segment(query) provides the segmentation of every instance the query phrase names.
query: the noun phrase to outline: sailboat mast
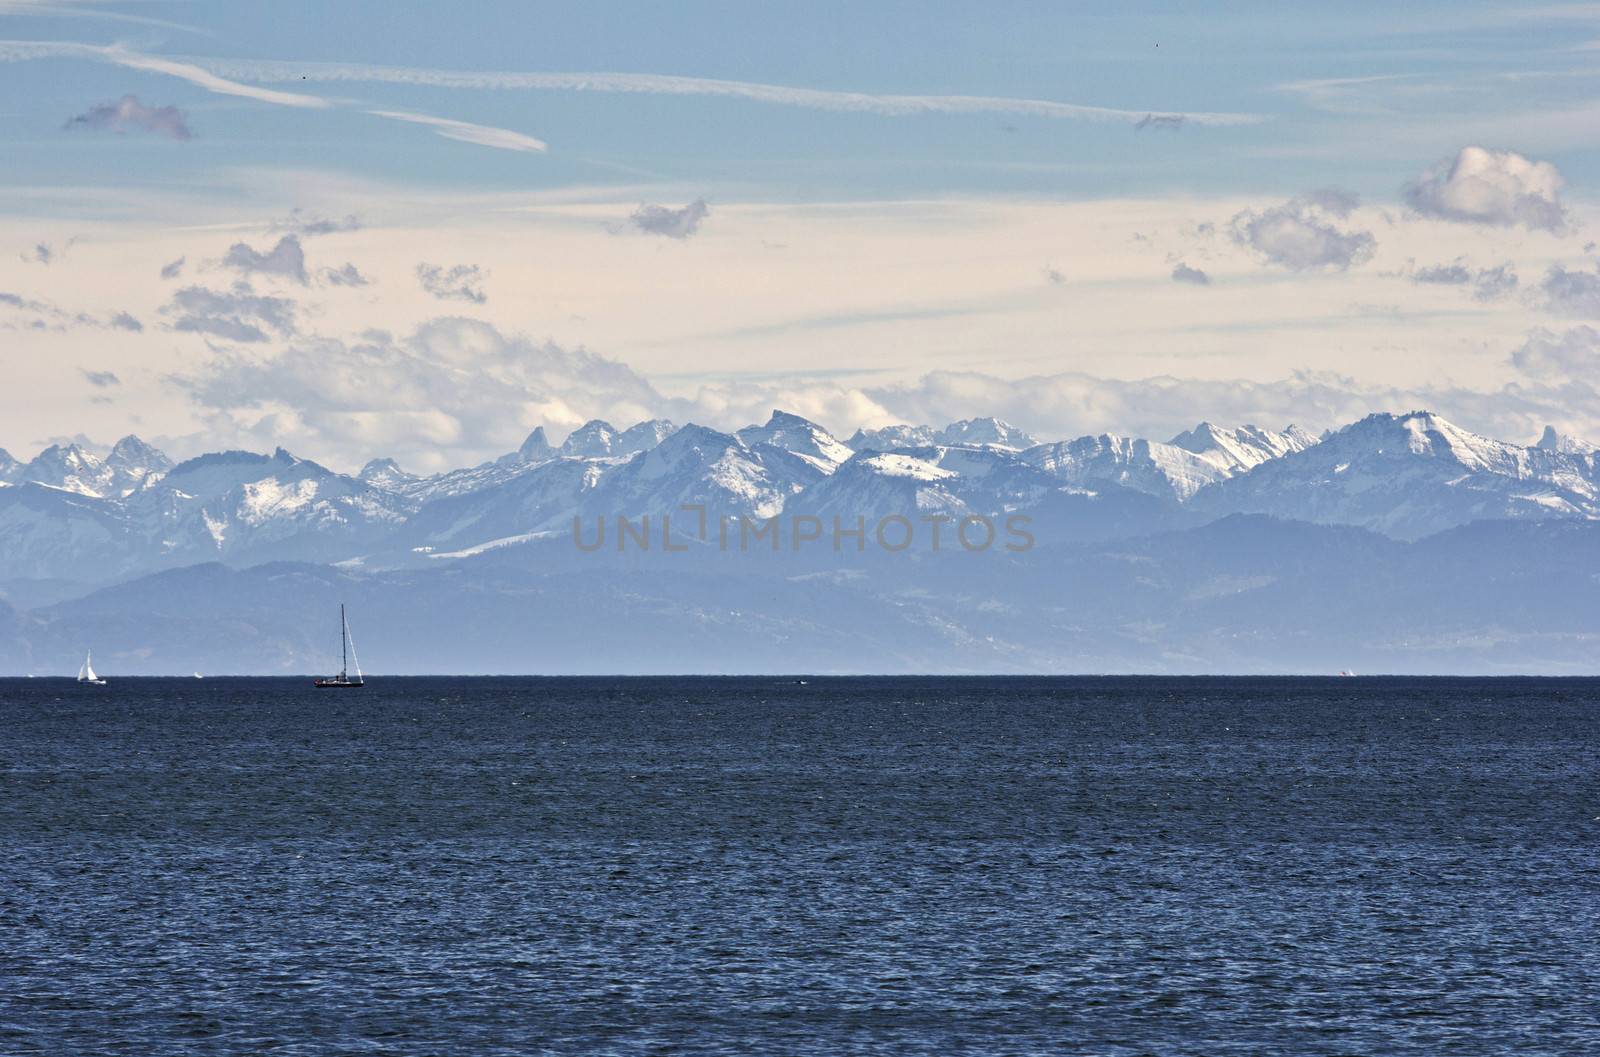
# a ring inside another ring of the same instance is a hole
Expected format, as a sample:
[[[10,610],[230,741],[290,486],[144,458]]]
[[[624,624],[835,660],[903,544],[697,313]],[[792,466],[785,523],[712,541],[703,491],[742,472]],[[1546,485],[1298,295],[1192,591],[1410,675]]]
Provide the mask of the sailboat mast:
[[[341,674],[346,673],[348,668],[347,649],[347,624],[345,612],[345,606],[341,602]]]

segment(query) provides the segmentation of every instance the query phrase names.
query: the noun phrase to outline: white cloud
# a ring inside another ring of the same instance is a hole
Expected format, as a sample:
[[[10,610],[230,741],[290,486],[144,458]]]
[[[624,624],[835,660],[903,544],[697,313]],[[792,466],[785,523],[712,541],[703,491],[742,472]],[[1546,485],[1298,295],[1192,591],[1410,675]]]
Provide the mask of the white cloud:
[[[334,102],[318,96],[267,89],[220,76],[201,65],[134,52],[121,45],[101,46],[72,42],[13,41],[0,41],[0,62],[17,62],[55,58],[74,58],[108,63],[129,69],[174,77],[214,93],[251,99],[276,105],[308,109],[326,109],[335,106]],[[543,152],[548,148],[543,141],[513,131],[409,111],[372,109],[367,112],[387,119],[430,126],[440,135],[449,139],[507,150]],[[162,118],[167,125],[173,124],[170,118]]]
[[[505,150],[528,152],[545,152],[548,144],[540,140],[514,131],[407,111],[369,110],[368,113],[389,119],[432,127],[439,135],[449,139]]]
[[[1553,164],[1533,161],[1513,152],[1468,146],[1451,158],[1431,168],[1404,190],[1407,203],[1420,215],[1444,220],[1559,232],[1566,228],[1566,212],[1559,196],[1565,180]]]
[[[264,82],[378,82],[464,89],[518,89],[735,98],[770,104],[895,117],[934,113],[955,114],[999,113],[1050,118],[1153,125],[1181,123],[1205,126],[1230,126],[1259,123],[1260,115],[1235,113],[1130,110],[1033,99],[955,95],[896,95],[824,90],[706,78],[630,73],[474,72],[336,63],[281,62],[196,58],[196,62],[243,79]]]
[[[15,15],[45,17],[78,17],[122,22],[150,27],[191,32],[199,32],[192,27],[181,23],[106,9],[103,5],[104,0],[0,0],[0,15]]]
[[[181,382],[205,414],[212,437],[264,446],[279,444],[354,466],[379,453],[399,458],[405,465],[437,469],[476,461],[512,450],[536,424],[571,429],[594,417],[629,423],[647,418],[668,402],[630,368],[587,352],[507,335],[487,323],[453,317],[432,320],[404,339],[376,331],[354,341],[306,338],[263,356],[237,351],[220,351],[201,372]]]
[[[1543,328],[1531,332],[1523,345],[1512,353],[1511,362],[1518,370],[1531,377],[1548,381],[1578,380],[1586,383],[1600,374],[1600,332],[1589,326],[1577,326],[1559,334]]]
[[[1342,228],[1339,223],[1353,211],[1359,202],[1352,193],[1329,189],[1310,192],[1292,199],[1281,205],[1258,211],[1244,210],[1234,216],[1230,224],[1235,242],[1252,250],[1266,261],[1297,271],[1318,269],[1343,270],[1370,260],[1376,248],[1376,240],[1369,231]]]
[[[332,103],[320,97],[286,92],[240,83],[220,76],[198,65],[145,55],[130,50],[120,45],[100,46],[74,42],[0,40],[0,62],[14,62],[56,58],[75,58],[109,63],[125,68],[175,77],[214,93],[253,99],[282,106],[315,109],[331,107]]]

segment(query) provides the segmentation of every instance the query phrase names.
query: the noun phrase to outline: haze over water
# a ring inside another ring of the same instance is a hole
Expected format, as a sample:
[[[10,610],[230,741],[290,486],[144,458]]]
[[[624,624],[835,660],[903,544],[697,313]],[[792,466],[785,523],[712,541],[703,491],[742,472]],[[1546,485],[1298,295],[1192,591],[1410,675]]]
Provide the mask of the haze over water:
[[[751,1054],[755,1053],[1576,1054],[1599,1052],[1600,886],[1600,680],[1296,679],[376,679],[363,692],[319,693],[303,679],[119,680],[95,690],[56,680],[0,680],[0,1053],[19,1054]]]

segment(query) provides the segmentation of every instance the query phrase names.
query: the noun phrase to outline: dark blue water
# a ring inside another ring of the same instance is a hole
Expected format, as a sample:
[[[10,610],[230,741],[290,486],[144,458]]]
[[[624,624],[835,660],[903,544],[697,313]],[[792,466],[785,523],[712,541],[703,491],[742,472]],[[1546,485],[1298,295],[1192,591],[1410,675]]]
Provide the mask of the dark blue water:
[[[882,679],[374,680],[364,692],[314,692],[303,680],[118,680],[99,690],[46,680],[0,682],[0,1054],[26,1054],[1364,1054],[1596,1054],[1600,1034],[1600,680]]]

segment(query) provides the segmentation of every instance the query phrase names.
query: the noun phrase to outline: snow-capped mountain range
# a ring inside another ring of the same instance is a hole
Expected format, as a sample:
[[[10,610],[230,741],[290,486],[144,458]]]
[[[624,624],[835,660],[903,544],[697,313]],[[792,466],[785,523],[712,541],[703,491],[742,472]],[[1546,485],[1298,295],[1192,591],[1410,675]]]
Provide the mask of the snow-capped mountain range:
[[[710,515],[853,517],[1027,514],[1038,542],[1138,536],[1244,514],[1366,528],[1406,541],[1483,519],[1600,519],[1600,451],[1549,430],[1536,445],[1522,446],[1472,434],[1431,413],[1375,414],[1318,438],[1292,426],[1282,430],[1203,423],[1164,442],[1108,434],[1046,444],[997,419],[859,430],[845,442],[800,416],[776,410],[766,423],[728,432],[652,419],[621,430],[601,420],[585,424],[557,447],[537,428],[516,451],[479,466],[428,476],[412,475],[382,454],[351,476],[286,453],[220,452],[177,463],[134,436],[121,439],[103,458],[81,445],[51,446],[26,463],[0,451],[0,591],[56,597],[166,568],[218,560],[237,566],[287,559],[378,569],[423,564],[571,532],[574,519],[672,515],[686,505],[705,507]]]

